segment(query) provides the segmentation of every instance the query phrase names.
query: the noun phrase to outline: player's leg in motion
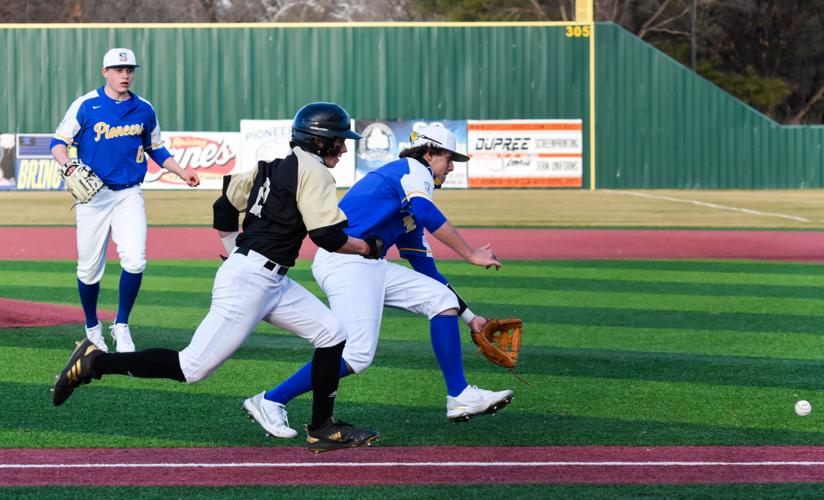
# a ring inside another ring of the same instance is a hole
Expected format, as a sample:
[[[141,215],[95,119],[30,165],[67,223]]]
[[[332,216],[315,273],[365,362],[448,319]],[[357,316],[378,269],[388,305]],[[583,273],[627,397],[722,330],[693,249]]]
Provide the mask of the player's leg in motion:
[[[333,418],[334,403],[338,388],[346,335],[346,328],[319,299],[290,279],[284,278],[284,292],[277,307],[263,319],[278,327],[291,331],[315,345],[313,360],[298,372],[301,379],[308,379],[308,390],[313,391],[312,422],[307,427],[307,448],[316,453],[337,449],[368,445],[378,438],[378,433],[368,429],[360,429]],[[297,432],[289,428],[285,408],[280,404],[265,398],[262,392],[244,401],[243,407],[271,436],[288,438],[296,436]],[[305,388],[304,381],[299,384]]]
[[[163,378],[191,383],[195,383],[207,377],[235,352],[259,322],[272,301],[276,301],[280,294],[277,286],[271,286],[270,280],[255,273],[259,266],[245,266],[244,256],[231,257],[218,271],[212,293],[213,301],[209,312],[199,325],[190,342],[189,346],[179,353],[173,350],[154,348],[131,353],[105,354],[87,340],[80,344],[72,355],[54,387],[53,400],[56,407],[64,402],[77,386],[109,374],[126,375],[142,378]]]
[[[130,314],[137,297],[142,280],[142,274],[146,266],[146,261],[145,257],[147,228],[145,210],[142,193],[137,185],[124,190],[116,192],[117,202],[112,212],[112,238],[116,244],[122,268],[119,287],[117,319],[110,329],[118,352],[133,352],[135,348],[128,324]]]
[[[103,189],[87,204],[79,204],[75,207],[76,211],[76,239],[78,255],[77,270],[77,281],[79,294],[86,321],[86,337],[100,349],[106,352],[107,348],[97,314],[97,305],[100,289],[99,282],[102,278],[105,268],[106,249],[109,239],[114,198],[113,192],[107,189]]]
[[[494,413],[511,402],[513,395],[512,390],[498,391],[488,391],[469,384],[466,379],[462,362],[461,340],[457,314],[457,299],[452,291],[438,281],[404,267],[391,264],[386,279],[386,305],[404,309],[427,316],[430,320],[430,335],[432,347],[442,372],[447,390],[447,417],[454,422],[464,421],[476,415]]]
[[[312,267],[314,276],[328,298],[332,312],[345,326],[348,336],[339,368],[339,375],[343,377],[364,371],[371,363],[376,348],[383,310],[384,291],[385,261],[368,260],[357,256],[338,254],[319,250]],[[309,362],[286,380],[264,394],[264,399],[278,407],[278,429],[287,424],[285,405],[294,398],[311,390],[311,373],[314,362]],[[289,437],[287,432],[269,432],[275,437]]]

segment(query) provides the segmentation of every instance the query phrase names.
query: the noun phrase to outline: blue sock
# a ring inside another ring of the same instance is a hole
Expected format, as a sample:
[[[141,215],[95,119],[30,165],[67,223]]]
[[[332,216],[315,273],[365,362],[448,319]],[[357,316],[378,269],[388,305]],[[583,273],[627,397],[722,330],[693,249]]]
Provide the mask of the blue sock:
[[[128,322],[130,313],[135,302],[142,282],[142,273],[132,273],[122,270],[119,286],[119,300],[118,311],[116,319],[116,323],[120,323],[127,324]]]
[[[439,315],[430,320],[431,336],[431,343],[445,380],[448,395],[454,397],[460,394],[468,385],[463,372],[460,333],[456,316]]]
[[[78,279],[77,281],[81,304],[85,315],[86,325],[87,329],[93,327],[99,323],[96,311],[100,287],[99,282],[89,285],[84,283]]]
[[[276,402],[284,405],[299,395],[312,391],[311,374],[311,361],[286,380],[276,387],[270,390],[264,395],[264,399]],[[351,374],[349,371],[345,361],[341,358],[341,366],[340,377],[342,378]]]

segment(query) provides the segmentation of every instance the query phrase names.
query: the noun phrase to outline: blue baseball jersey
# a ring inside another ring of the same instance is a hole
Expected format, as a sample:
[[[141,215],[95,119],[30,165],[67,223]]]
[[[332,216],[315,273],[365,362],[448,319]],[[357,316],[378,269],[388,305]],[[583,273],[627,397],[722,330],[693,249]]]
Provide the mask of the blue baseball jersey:
[[[60,144],[77,146],[79,160],[92,168],[105,184],[112,189],[120,189],[141,183],[147,171],[146,153],[161,166],[171,155],[162,144],[161,133],[155,112],[150,102],[131,92],[132,97],[125,101],[116,101],[105,94],[103,86],[76,99],[69,108],[54,134],[50,147]]]
[[[431,169],[412,158],[401,158],[376,169],[354,184],[341,200],[339,205],[349,221],[349,226],[343,229],[350,236],[361,238],[377,236],[383,240],[386,250],[396,244],[402,257],[410,261],[415,269],[442,282],[447,282],[436,270],[430,247],[424,232],[425,227],[432,232],[438,229],[447,220],[435,206],[432,198],[435,184]]]

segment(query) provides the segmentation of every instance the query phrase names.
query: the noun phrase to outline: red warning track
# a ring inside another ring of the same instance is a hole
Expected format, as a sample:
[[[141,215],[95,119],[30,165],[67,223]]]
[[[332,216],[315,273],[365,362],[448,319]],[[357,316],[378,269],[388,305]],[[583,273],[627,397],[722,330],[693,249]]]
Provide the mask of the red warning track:
[[[786,483],[824,483],[824,447],[586,447],[383,447],[338,451],[316,456],[301,448],[189,448],[167,449],[6,449],[0,456],[0,486],[76,485],[113,486],[203,486],[296,484],[341,485],[464,484],[498,484],[505,483],[538,484],[563,483],[598,484]]]
[[[646,230],[550,229],[488,229],[469,228],[460,230],[469,243],[476,246],[489,243],[501,259],[752,259],[824,262],[824,233],[791,231],[750,231]],[[0,260],[76,259],[75,232],[74,227],[0,227]],[[149,259],[216,259],[218,254],[226,252],[211,228],[171,227],[154,227],[149,229],[147,254]],[[438,259],[455,259],[460,258],[433,238],[429,238]],[[300,253],[301,258],[313,258],[316,247],[307,239]],[[117,259],[114,248],[110,243],[108,258]],[[390,254],[390,259],[398,256],[394,250]]]

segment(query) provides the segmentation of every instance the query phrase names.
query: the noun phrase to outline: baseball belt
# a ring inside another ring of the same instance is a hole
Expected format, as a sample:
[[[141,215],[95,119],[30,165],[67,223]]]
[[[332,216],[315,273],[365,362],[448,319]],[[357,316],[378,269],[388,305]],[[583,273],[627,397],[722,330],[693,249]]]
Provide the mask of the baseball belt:
[[[281,276],[285,276],[290,268],[286,267],[267,259],[267,262],[263,266],[266,270],[272,271]],[[238,247],[235,251],[235,253],[247,256],[250,250],[249,248],[243,247]]]

